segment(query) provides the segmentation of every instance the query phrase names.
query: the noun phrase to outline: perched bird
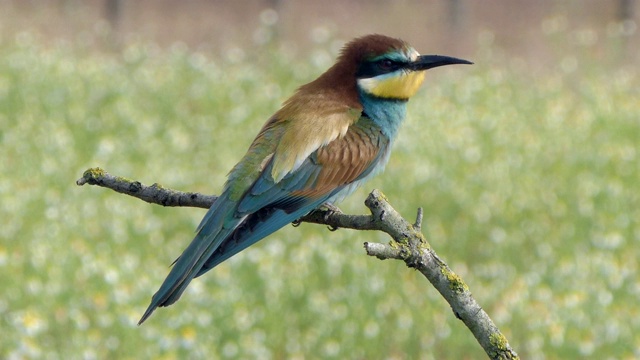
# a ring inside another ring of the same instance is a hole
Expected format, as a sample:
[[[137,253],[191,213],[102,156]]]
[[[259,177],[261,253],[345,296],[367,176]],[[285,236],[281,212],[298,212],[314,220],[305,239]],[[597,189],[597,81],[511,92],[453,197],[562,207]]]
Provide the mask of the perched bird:
[[[178,300],[191,281],[236,254],[284,226],[298,219],[324,204],[333,204],[352,192],[362,183],[383,169],[388,160],[392,143],[405,116],[407,102],[417,91],[425,78],[425,70],[450,64],[473,64],[466,60],[436,55],[421,55],[405,41],[381,35],[369,35],[352,40],[342,50],[335,64],[315,80],[299,88],[265,124],[242,159],[231,171],[220,195],[201,221],[194,239],[177,260],[139,322],[143,323],[157,307],[169,306]]]

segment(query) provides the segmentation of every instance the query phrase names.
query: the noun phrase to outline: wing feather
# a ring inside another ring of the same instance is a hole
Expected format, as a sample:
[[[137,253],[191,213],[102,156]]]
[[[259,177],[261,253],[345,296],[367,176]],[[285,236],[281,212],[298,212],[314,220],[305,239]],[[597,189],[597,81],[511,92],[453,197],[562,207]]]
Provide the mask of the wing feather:
[[[313,182],[313,186],[296,189],[292,192],[292,196],[305,196],[313,198],[326,194],[335,188],[347,185],[361,178],[370,172],[376,166],[382,152],[386,149],[388,142],[376,126],[368,119],[363,117],[360,122],[349,128],[344,137],[335,140],[317,150],[311,157],[315,165],[321,168]]]
[[[281,137],[274,156],[274,164],[270,173],[276,183],[280,181],[289,173],[298,169],[313,152],[344,136],[352,125],[357,122],[361,115],[362,108],[353,108],[338,99],[316,94],[312,96],[298,93],[285,103],[280,111],[274,115],[286,130]]]

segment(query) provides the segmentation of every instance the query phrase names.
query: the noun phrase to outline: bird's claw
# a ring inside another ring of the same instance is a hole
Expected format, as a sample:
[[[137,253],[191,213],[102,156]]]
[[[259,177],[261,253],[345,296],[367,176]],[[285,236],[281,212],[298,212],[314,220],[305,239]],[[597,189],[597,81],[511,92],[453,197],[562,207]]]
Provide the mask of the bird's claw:
[[[341,214],[342,212],[338,207],[330,203],[325,203],[319,207],[318,210],[323,211],[324,211],[323,220],[328,223],[330,217],[335,214]],[[329,231],[335,231],[339,229],[339,227],[331,225],[328,226]]]

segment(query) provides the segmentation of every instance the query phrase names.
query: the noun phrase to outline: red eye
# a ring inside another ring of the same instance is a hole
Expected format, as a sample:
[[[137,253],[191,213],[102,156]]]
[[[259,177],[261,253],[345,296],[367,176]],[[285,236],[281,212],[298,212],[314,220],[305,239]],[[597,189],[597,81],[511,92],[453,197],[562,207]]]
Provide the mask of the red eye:
[[[394,67],[394,63],[392,60],[386,59],[384,59],[379,61],[379,67],[385,70],[389,70],[393,68]]]

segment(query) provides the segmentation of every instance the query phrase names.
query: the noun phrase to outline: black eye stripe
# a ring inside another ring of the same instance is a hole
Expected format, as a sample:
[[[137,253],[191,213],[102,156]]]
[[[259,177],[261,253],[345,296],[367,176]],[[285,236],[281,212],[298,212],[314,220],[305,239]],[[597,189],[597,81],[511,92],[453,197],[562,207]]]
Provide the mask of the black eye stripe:
[[[396,61],[389,59],[384,58],[374,61],[366,61],[361,64],[356,74],[356,78],[369,78],[384,74],[393,72],[406,66],[408,64],[401,62]]]

